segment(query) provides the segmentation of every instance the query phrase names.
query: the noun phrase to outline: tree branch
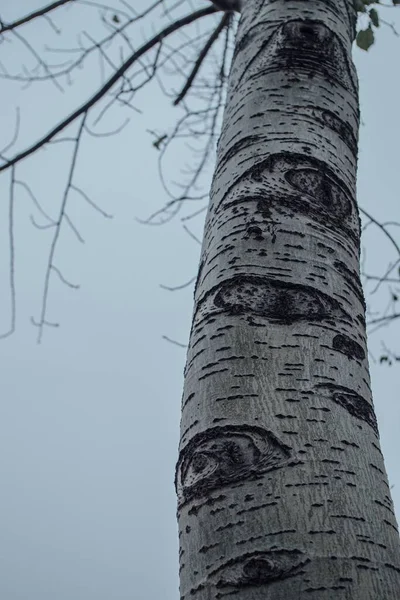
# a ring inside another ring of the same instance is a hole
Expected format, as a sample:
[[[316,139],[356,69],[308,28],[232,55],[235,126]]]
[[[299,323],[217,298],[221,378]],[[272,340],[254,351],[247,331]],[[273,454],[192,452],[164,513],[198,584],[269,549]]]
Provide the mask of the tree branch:
[[[224,28],[229,22],[230,18],[230,13],[226,12],[223,16],[220,22],[217,27],[212,33],[199,55],[191,72],[182,90],[178,96],[173,103],[175,106],[178,105],[185,96],[189,90],[203,62],[212,46],[219,36],[219,35]]]
[[[176,21],[165,28],[131,55],[112,76],[92,97],[55,127],[42,138],[34,144],[0,166],[0,172],[9,168],[35,152],[51,140],[56,135],[62,131],[79,117],[87,113],[114,85],[135,62],[164,38],[168,36],[182,27],[208,15],[213,14],[216,10],[214,6],[199,10]]]
[[[11,23],[7,24],[3,23],[0,18],[0,34],[10,31],[33,20],[38,17],[44,16],[48,13],[56,9],[61,6],[71,2],[75,2],[77,0],[57,0],[49,5],[31,13],[20,19]]]
[[[0,335],[0,339],[3,339],[13,334],[15,330],[16,320],[16,301],[15,278],[15,254],[14,231],[14,204],[15,186],[16,182],[15,177],[15,168],[12,166],[11,173],[9,201],[9,275],[10,297],[11,308],[10,329],[5,333]]]
[[[46,319],[49,291],[51,271],[54,269],[60,277],[60,279],[70,287],[76,289],[78,286],[71,284],[61,275],[60,270],[54,267],[54,258],[63,220],[68,220],[66,213],[66,207],[69,194],[73,180],[79,150],[86,119],[88,114],[85,113],[80,124],[75,140],[75,146],[73,152],[67,183],[65,187],[58,218],[55,225],[55,232],[51,242],[45,277],[40,318],[39,322],[32,321],[38,328],[38,334],[37,341],[40,345],[42,339],[44,326],[50,324]]]
[[[362,212],[368,219],[381,229],[386,236],[390,241],[396,250],[398,254],[400,258],[400,247],[396,241],[384,225],[378,221],[369,213],[364,209],[361,207],[359,207],[360,212]]]

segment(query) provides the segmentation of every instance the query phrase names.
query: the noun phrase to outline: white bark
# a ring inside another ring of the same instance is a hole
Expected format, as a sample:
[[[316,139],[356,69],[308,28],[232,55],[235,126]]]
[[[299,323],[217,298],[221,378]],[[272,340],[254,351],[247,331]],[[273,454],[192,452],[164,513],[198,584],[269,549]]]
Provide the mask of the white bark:
[[[180,544],[181,599],[208,600],[234,596],[235,600],[394,600],[400,597],[400,556],[398,532],[385,471],[371,395],[367,356],[363,296],[359,275],[359,244],[360,230],[355,191],[358,126],[358,82],[350,55],[356,14],[351,0],[247,0],[243,5],[202,250],[186,369],[182,413],[180,450],[176,476]]]

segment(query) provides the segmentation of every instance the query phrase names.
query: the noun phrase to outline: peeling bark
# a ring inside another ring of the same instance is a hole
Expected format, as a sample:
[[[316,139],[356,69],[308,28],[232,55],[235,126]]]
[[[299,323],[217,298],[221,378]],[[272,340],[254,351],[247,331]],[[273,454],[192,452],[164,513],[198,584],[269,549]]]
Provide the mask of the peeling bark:
[[[378,429],[371,396],[365,329],[365,305],[359,274],[360,223],[356,201],[356,179],[359,114],[357,78],[350,54],[355,32],[356,13],[351,0],[247,0],[243,5],[237,37],[195,292],[195,304],[185,375],[179,456],[176,473],[180,550],[181,600],[211,600],[234,596],[236,600],[294,600],[342,598],[348,600],[393,600],[400,597],[400,556],[399,537],[379,441]]]

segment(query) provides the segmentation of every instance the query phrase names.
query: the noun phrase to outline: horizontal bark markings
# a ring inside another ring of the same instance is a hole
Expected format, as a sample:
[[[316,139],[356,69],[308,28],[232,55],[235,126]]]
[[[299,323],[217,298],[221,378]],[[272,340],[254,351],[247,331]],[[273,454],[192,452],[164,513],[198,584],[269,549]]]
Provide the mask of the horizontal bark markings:
[[[240,400],[246,398],[255,398],[260,396],[257,394],[232,394],[234,395],[230,395],[221,397],[217,397],[214,402],[219,402],[227,400]]]
[[[188,395],[188,396],[184,401],[183,400],[182,409],[188,404],[188,402],[194,398],[195,394],[195,392],[193,392]]]
[[[226,499],[226,496],[222,494],[218,495],[220,496],[213,497],[215,496],[210,497],[204,502],[200,504],[196,505],[193,505],[191,509],[188,511],[188,515],[193,515],[197,516],[199,510],[205,506],[213,506],[213,505]],[[225,510],[225,508],[224,507],[220,507],[211,512],[210,510],[210,514],[219,512]]]
[[[233,70],[231,76],[234,84],[231,93],[236,93],[239,86],[250,80],[258,79],[272,72],[286,72],[292,77],[297,76],[301,73],[310,78],[317,76],[330,83],[334,82],[351,95],[357,94],[357,87],[346,52],[339,37],[322,21],[309,19],[297,20],[287,20],[276,29],[266,40],[264,39],[258,44],[254,40],[257,34],[253,31],[247,33],[237,45],[241,51],[240,55],[243,60],[243,52],[247,44],[252,41],[252,49],[257,44],[257,51],[249,58],[245,68],[241,68],[241,74],[237,79]],[[233,69],[235,64],[233,60]]]
[[[298,532],[294,529],[287,529],[283,530],[275,531],[257,536],[253,536],[249,538],[237,541],[236,544],[238,546],[243,545],[247,543],[251,543],[260,539],[262,539],[266,537],[276,536],[280,536],[287,533],[296,533]]]
[[[354,271],[348,268],[346,264],[339,260],[334,260],[334,266],[341,274],[344,278],[346,282],[352,290],[356,295],[364,309],[366,309],[366,305],[364,296],[358,274]]]
[[[321,123],[336,133],[339,137],[348,147],[354,156],[357,156],[357,141],[353,127],[344,121],[330,110],[318,108],[314,106],[307,107],[307,108],[311,115],[313,120]]]
[[[297,212],[332,230],[348,242],[350,238],[357,249],[359,244],[359,222],[355,197],[343,180],[322,160],[307,155],[294,152],[283,151],[271,155],[250,167],[229,186],[221,199],[213,209],[216,216],[230,209],[257,203],[257,211],[270,222],[272,208],[279,213],[294,216]]]
[[[331,518],[348,519],[362,522],[366,522],[366,519],[362,517],[358,517],[347,515],[341,514],[343,515],[330,515]]]
[[[219,373],[228,371],[230,369],[226,368],[220,368],[222,369],[215,370],[198,377],[198,381],[203,380],[211,376],[215,375]]]
[[[330,399],[337,404],[347,410],[350,414],[358,419],[363,421],[371,427],[378,437],[378,428],[375,413],[372,405],[368,403],[365,399],[353,390],[344,386],[328,383],[322,383],[315,386],[320,389],[325,389],[330,392]]]
[[[244,513],[253,512],[271,506],[277,506],[279,503],[276,501],[270,501],[272,502],[267,502],[260,505],[257,505],[237,511],[237,515],[246,514]]]
[[[208,552],[210,550],[218,546],[219,546],[219,542],[217,542],[212,544],[211,544],[207,546],[203,546],[199,549],[199,553],[203,553],[204,554]]]
[[[243,520],[238,520],[240,521],[232,522],[231,522],[223,526],[217,527],[215,531],[218,532],[233,528],[243,525],[246,522]]]

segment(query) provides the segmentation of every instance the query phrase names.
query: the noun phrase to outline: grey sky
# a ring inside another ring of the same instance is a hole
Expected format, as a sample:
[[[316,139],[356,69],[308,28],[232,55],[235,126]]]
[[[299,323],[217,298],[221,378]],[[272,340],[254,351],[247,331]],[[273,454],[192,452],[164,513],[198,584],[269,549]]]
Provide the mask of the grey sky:
[[[79,292],[67,288],[53,275],[51,281],[48,318],[61,324],[59,328],[46,328],[40,347],[29,316],[38,318],[51,230],[37,231],[28,219],[31,212],[43,223],[20,185],[16,199],[15,230],[16,242],[17,330],[13,336],[0,342],[0,597],[5,600],[177,600],[178,549],[173,480],[178,440],[184,350],[162,340],[162,334],[187,343],[192,306],[192,288],[170,294],[158,284],[176,285],[189,280],[196,272],[199,247],[184,231],[178,218],[162,228],[139,226],[134,217],[146,217],[168,200],[157,177],[156,154],[148,129],[167,130],[175,123],[171,103],[153,86],[139,95],[136,104],[144,114],[131,113],[131,123],[115,138],[84,138],[76,181],[103,209],[115,215],[112,220],[104,219],[76,196],[71,196],[68,211],[86,242],[82,245],[67,226],[63,226],[56,262],[69,280],[81,284]],[[398,108],[399,80],[394,74],[400,41],[387,27],[380,29],[376,46],[367,54],[354,51],[360,76],[362,115],[358,194],[360,203],[377,218],[400,221],[398,144],[400,121]],[[3,146],[12,136],[16,105],[21,105],[20,149],[45,132],[63,114],[96,90],[99,84],[97,61],[92,62],[63,95],[50,84],[21,89],[21,85],[0,80],[0,127]],[[400,511],[399,433],[400,413],[400,365],[391,368],[370,362],[383,449],[398,515]],[[57,145],[22,163],[16,177],[29,183],[49,213],[56,215],[65,183],[71,146]],[[9,173],[0,176],[0,283],[1,289],[0,332],[8,329],[7,212]],[[370,273],[394,258],[386,240],[371,227],[364,241]],[[27,13],[44,4],[38,0],[0,0],[0,14],[4,20]],[[0,60],[5,64],[18,66],[26,55],[18,42],[0,45]],[[62,45],[44,22],[31,30],[30,39],[39,49],[44,42]],[[97,128],[104,132],[122,122],[128,113],[116,111]],[[399,324],[384,332],[385,341],[400,353]],[[380,358],[382,335],[378,331],[369,342],[373,357]],[[74,32],[74,11],[63,11],[62,29]],[[386,11],[385,18],[400,25],[400,9]],[[179,165],[188,159],[184,149],[174,154],[173,161]],[[201,219],[191,223],[194,231],[201,235]],[[147,0],[135,0],[135,8],[147,5]],[[96,33],[95,22],[86,28]]]

